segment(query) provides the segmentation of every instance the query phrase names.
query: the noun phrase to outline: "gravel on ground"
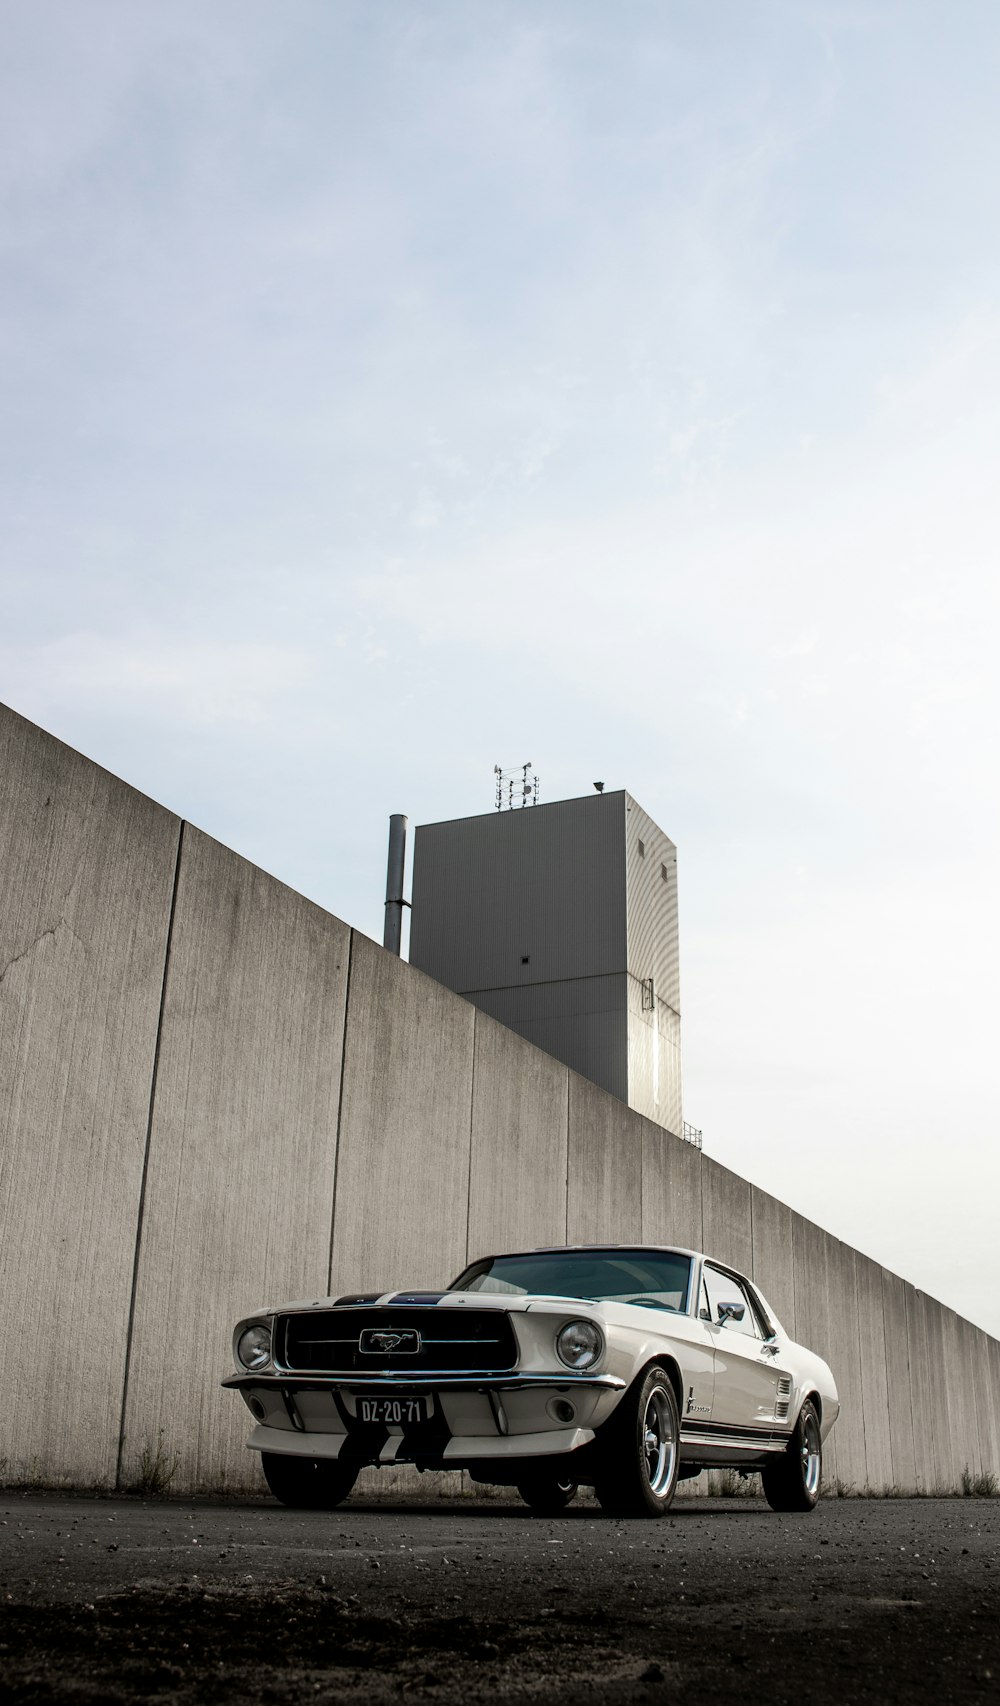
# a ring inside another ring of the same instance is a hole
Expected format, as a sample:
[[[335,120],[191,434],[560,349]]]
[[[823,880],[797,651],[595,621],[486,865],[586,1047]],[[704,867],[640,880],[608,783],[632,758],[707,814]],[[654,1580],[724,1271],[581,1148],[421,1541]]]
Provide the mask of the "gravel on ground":
[[[296,1513],[269,1501],[156,1501],[0,1492],[0,1680],[8,1706],[94,1706],[142,1699],[171,1706],[203,1702],[397,1704],[402,1701],[526,1703],[703,1701],[713,1706],[1000,1701],[1000,1500],[824,1500],[811,1515],[775,1515],[759,1499],[684,1499],[662,1521],[610,1520],[589,1500],[554,1518],[533,1517],[515,1501],[356,1497],[334,1513]]]

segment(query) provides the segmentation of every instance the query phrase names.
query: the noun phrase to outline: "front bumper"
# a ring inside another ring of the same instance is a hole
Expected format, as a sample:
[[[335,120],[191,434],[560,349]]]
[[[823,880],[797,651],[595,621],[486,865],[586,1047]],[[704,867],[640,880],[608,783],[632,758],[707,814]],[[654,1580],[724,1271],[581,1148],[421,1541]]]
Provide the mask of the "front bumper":
[[[248,1450],[327,1459],[343,1458],[369,1467],[409,1463],[423,1468],[458,1469],[469,1466],[563,1457],[592,1442],[595,1430],[588,1428],[557,1429],[505,1438],[495,1436],[491,1438],[454,1436],[441,1440],[439,1446],[419,1448],[405,1438],[404,1430],[388,1430],[389,1436],[376,1449],[362,1448],[349,1434],[297,1433],[258,1424],[246,1442]]]
[[[224,1387],[240,1391],[258,1424],[247,1441],[248,1449],[376,1464],[405,1463],[447,1468],[488,1461],[560,1456],[588,1445],[625,1388],[625,1380],[610,1374],[512,1372],[500,1374],[476,1372],[403,1376],[395,1370],[366,1376],[299,1374],[280,1372],[235,1374],[222,1382]],[[358,1413],[357,1398],[373,1394],[401,1398],[429,1397],[428,1416],[418,1423],[389,1425],[362,1423]]]
[[[263,1386],[308,1391],[388,1392],[401,1395],[432,1391],[496,1391],[548,1389],[559,1392],[588,1388],[605,1391],[623,1391],[626,1383],[622,1378],[609,1374],[602,1375],[518,1372],[495,1374],[476,1372],[440,1374],[427,1373],[404,1376],[397,1370],[358,1376],[347,1374],[302,1374],[284,1372],[236,1374],[222,1381],[222,1387],[241,1390]]]

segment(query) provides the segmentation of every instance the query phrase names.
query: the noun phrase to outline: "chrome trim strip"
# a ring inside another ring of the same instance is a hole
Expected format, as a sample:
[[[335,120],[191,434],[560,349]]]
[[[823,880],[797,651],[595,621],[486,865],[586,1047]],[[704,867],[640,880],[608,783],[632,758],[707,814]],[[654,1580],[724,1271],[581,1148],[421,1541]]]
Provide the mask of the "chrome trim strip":
[[[782,1444],[787,1443],[791,1429],[778,1429],[777,1423],[769,1422],[754,1426],[744,1426],[736,1423],[728,1424],[709,1420],[701,1421],[685,1416],[681,1422],[681,1436],[685,1439],[690,1433],[705,1437],[717,1437],[727,1441],[736,1440],[753,1445],[760,1442],[768,1442],[780,1433]]]
[[[727,1451],[740,1451],[750,1455],[758,1455],[770,1452],[783,1452],[787,1445],[787,1440],[768,1437],[753,1439],[735,1434],[706,1434],[693,1431],[682,1431],[680,1442],[683,1454],[690,1447],[705,1449],[716,1448]]]
[[[509,1374],[474,1371],[410,1374],[403,1370],[393,1370],[378,1374],[373,1372],[360,1375],[349,1373],[296,1375],[288,1372],[232,1375],[221,1382],[222,1387],[240,1390],[258,1387],[286,1387],[293,1391],[347,1389],[360,1392],[384,1390],[388,1386],[408,1390],[521,1390],[544,1387],[557,1390],[590,1389],[621,1391],[627,1386],[623,1378],[609,1374],[586,1375],[566,1372]]]

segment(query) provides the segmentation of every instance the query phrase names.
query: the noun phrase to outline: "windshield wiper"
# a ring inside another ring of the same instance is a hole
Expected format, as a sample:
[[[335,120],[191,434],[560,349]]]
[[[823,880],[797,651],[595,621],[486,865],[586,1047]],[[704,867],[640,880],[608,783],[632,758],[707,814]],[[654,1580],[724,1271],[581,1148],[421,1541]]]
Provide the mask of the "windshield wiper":
[[[640,1306],[675,1313],[679,1312],[676,1306],[670,1305],[648,1297],[637,1295],[636,1296],[607,1298],[608,1301],[616,1301],[636,1306]]]

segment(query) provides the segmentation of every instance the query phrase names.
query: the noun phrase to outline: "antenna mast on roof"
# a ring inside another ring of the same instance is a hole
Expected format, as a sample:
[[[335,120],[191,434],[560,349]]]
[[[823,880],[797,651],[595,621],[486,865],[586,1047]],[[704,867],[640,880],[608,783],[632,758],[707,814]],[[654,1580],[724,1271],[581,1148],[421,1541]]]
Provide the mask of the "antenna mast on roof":
[[[495,799],[496,810],[520,808],[539,803],[540,782],[537,773],[533,772],[530,760],[521,766],[506,770],[497,765],[493,766],[496,780]]]

